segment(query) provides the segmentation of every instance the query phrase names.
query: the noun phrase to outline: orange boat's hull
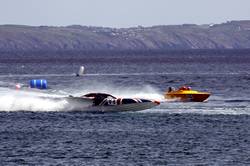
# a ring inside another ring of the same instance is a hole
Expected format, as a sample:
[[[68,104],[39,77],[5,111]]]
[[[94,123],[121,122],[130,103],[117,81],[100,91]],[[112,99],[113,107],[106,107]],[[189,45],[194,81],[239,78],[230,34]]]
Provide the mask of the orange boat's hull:
[[[210,95],[210,93],[202,92],[195,91],[197,92],[195,93],[191,93],[183,91],[174,91],[172,92],[166,93],[165,96],[166,99],[175,99],[180,101],[189,102],[187,101],[196,102],[202,102],[206,100]]]

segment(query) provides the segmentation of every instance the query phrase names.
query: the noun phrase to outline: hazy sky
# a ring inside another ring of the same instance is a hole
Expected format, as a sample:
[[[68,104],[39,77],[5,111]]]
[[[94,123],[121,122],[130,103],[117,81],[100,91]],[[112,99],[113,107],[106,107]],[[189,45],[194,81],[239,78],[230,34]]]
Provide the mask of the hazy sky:
[[[0,24],[13,24],[36,25],[49,25],[62,26],[74,24],[96,26],[119,27],[128,27],[141,25],[143,26],[162,25],[191,23],[199,24],[212,23],[219,23],[234,20],[250,20],[250,0],[0,0]]]

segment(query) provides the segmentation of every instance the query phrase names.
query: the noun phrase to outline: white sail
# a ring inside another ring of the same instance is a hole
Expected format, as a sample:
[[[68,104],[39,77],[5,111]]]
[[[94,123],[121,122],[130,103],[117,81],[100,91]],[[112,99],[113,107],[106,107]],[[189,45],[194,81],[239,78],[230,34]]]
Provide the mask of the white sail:
[[[75,75],[79,76],[82,76],[84,73],[84,66],[80,66],[78,73]]]

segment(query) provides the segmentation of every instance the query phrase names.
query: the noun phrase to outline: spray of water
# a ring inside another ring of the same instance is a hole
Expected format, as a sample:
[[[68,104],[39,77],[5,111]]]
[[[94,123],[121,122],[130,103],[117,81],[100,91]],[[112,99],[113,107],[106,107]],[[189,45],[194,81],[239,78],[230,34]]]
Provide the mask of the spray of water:
[[[38,92],[28,92],[16,90],[13,90],[5,88],[1,88],[0,91],[0,103],[1,103],[0,107],[0,111],[21,111],[19,110],[28,111],[59,111],[63,110],[66,103],[66,101],[64,100],[53,100],[54,97],[55,99],[55,95],[51,95]]]
[[[139,98],[152,99],[160,101],[163,101],[163,95],[156,89],[150,86],[136,87],[128,87],[122,88],[113,86],[109,84],[110,85],[96,85],[99,83],[95,83],[88,86],[84,86],[83,88],[79,88],[79,86],[75,87],[71,87],[65,91],[59,90],[61,91],[55,91],[51,94],[42,92],[38,90],[36,91],[31,91],[15,90],[8,88],[0,88],[0,111],[21,111],[19,110],[26,111],[67,111],[74,110],[74,106],[67,101],[62,97],[69,96],[66,94],[73,94],[73,96],[81,96],[88,93],[93,92],[97,92],[108,93],[113,95],[117,97],[130,98]]]
[[[142,113],[160,113],[164,112],[171,113],[201,113],[208,114],[249,114],[249,107],[247,102],[240,103],[240,107],[235,107],[234,103],[229,103],[226,108],[222,101],[212,96],[211,98],[212,104],[210,101],[203,103],[183,103],[170,101],[166,101],[163,96],[162,92],[156,89],[151,86],[135,87],[119,87],[108,84],[95,83],[90,85],[79,88],[79,86],[73,86],[68,89],[61,91],[53,90],[51,94],[39,91],[40,90],[34,91],[13,90],[8,87],[4,87],[0,88],[0,111],[34,111],[32,112],[41,111],[69,111],[74,110],[77,106],[68,103],[63,97],[68,96],[68,94],[72,94],[75,96],[80,96],[92,92],[98,92],[109,93],[115,96],[120,97],[132,97],[139,98],[152,99],[161,101],[161,105],[152,109],[142,111]]]

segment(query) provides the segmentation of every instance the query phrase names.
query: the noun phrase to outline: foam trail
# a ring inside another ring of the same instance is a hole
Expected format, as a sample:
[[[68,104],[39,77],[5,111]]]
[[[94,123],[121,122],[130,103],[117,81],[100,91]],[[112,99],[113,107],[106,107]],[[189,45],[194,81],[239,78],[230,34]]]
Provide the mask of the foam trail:
[[[0,103],[1,103],[0,107],[0,111],[21,111],[19,110],[26,111],[59,111],[64,110],[64,108],[67,103],[65,100],[52,100],[53,96],[54,98],[55,96],[47,94],[45,94],[37,92],[31,92],[17,91],[4,88],[0,88]],[[43,98],[46,97],[51,97],[51,99],[47,98]]]

